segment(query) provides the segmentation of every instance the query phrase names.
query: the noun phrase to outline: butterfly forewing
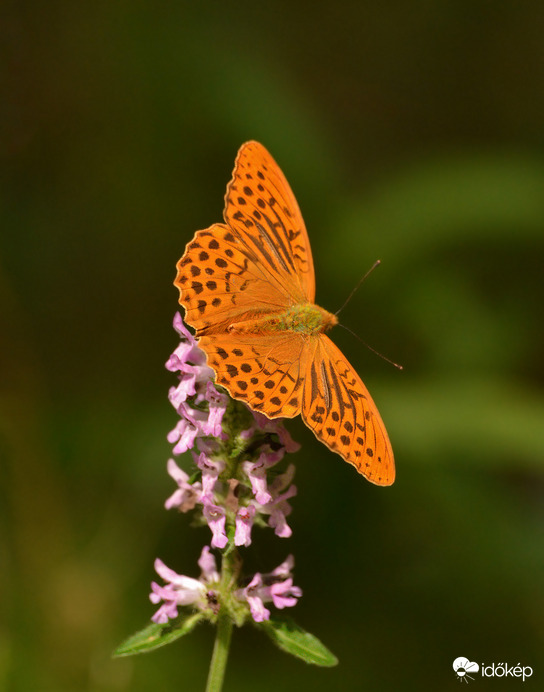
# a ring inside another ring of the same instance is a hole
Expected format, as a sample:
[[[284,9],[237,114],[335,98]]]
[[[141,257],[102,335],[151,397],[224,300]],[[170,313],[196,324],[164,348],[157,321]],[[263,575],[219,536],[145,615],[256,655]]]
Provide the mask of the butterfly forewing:
[[[265,148],[257,142],[251,140],[241,147],[237,157],[232,179],[227,188],[224,217],[227,224],[255,254],[261,257],[266,271],[272,276],[280,279],[293,302],[313,302],[315,298],[315,281],[312,255],[305,225],[296,200],[286,179],[279,167]]]
[[[187,245],[185,253],[177,265],[178,272],[175,283],[180,291],[180,300],[186,309],[185,320],[198,334],[207,331],[224,333],[229,325],[258,312],[276,312],[285,308],[290,303],[283,287],[263,274],[261,261],[251,253],[238,237],[234,235],[228,227],[222,224],[216,224],[206,230],[198,231],[192,241]]]

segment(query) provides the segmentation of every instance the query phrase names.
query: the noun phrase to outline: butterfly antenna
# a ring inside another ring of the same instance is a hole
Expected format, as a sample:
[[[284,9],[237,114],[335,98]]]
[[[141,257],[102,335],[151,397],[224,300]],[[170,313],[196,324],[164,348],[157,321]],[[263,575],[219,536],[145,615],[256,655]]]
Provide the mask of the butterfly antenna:
[[[357,339],[366,347],[375,354],[399,370],[403,370],[403,366],[396,363],[375,349],[367,343],[360,338],[359,335],[354,332],[349,328],[343,324],[339,323],[339,325],[345,329]]]
[[[376,260],[370,268],[362,277],[353,289],[344,303],[335,313],[336,317],[344,309],[361,285],[375,268],[381,264],[381,260]]]

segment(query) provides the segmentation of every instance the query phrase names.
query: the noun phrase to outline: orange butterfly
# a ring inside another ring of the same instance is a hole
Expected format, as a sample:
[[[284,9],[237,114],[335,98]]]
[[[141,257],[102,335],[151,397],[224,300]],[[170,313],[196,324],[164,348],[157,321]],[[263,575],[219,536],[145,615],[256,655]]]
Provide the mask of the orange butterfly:
[[[195,329],[198,341],[216,375],[216,381],[233,396],[270,418],[302,416],[305,423],[327,447],[340,455],[370,481],[379,485],[391,485],[395,477],[393,451],[379,412],[364,384],[342,353],[324,333],[338,322],[336,316],[315,305],[315,278],[309,239],[298,204],[284,175],[267,150],[259,142],[249,141],[240,148],[225,198],[224,224],[216,224],[197,232],[177,264],[178,273],[174,283],[180,291],[179,303],[185,308],[185,322]]]

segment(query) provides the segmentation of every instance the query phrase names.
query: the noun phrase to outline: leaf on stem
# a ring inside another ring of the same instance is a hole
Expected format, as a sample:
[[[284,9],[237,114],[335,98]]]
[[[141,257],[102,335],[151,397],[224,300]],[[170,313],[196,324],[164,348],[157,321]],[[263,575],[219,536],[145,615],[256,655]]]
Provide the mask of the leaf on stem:
[[[319,639],[304,630],[291,620],[268,620],[254,625],[264,631],[277,646],[284,651],[310,664],[327,667],[337,665],[338,661],[337,657],[324,646]]]
[[[133,635],[124,641],[113,653],[113,657],[120,657],[134,655],[148,652],[170,643],[183,636],[191,632],[194,628],[204,617],[202,613],[195,613],[186,617],[182,617],[171,622],[161,624],[153,623]]]

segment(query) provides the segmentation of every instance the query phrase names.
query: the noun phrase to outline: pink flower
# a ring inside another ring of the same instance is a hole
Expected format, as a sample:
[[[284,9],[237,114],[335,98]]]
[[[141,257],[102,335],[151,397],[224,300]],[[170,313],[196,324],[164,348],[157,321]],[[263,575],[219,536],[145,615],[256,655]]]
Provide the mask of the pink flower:
[[[213,378],[213,370],[206,363],[206,357],[203,351],[199,348],[196,340],[183,323],[179,311],[174,318],[174,327],[181,338],[181,342],[167,361],[165,367],[172,372],[180,372],[180,383],[177,387],[170,390],[169,397],[175,408],[189,396],[197,394],[197,386]]]
[[[206,388],[206,399],[209,404],[209,412],[208,419],[205,426],[203,426],[203,431],[208,435],[218,437],[222,434],[222,429],[221,425],[223,416],[226,410],[227,400],[225,395],[218,392],[211,381],[208,381]]]
[[[169,390],[169,399],[181,418],[167,437],[168,441],[174,445],[173,454],[180,454],[194,447],[197,438],[211,436],[217,438],[222,437],[222,420],[227,404],[227,397],[223,394],[219,393],[212,383],[214,372],[206,363],[206,357],[194,337],[183,324],[180,314],[176,313],[174,320],[174,326],[181,338],[181,342],[165,365],[168,370],[179,373],[179,384]],[[200,407],[202,403],[207,404],[205,408]]]
[[[270,618],[270,612],[264,605],[263,598],[261,594],[263,584],[261,573],[256,573],[255,575],[249,584],[244,590],[244,595],[249,605],[251,614],[255,622],[261,622]]]
[[[290,555],[285,561],[269,574],[262,575],[257,572],[246,588],[237,592],[238,597],[247,601],[253,618],[257,623],[270,618],[270,611],[265,607],[264,602],[273,602],[274,606],[280,609],[296,605],[298,599],[302,594],[302,590],[298,587],[294,586],[291,574],[295,559]]]
[[[175,352],[183,363],[189,361],[198,366],[206,366],[206,358],[205,354],[199,347],[197,341],[184,324],[181,314],[178,312],[174,315],[173,326],[181,338],[181,344]],[[212,376],[213,374],[212,368],[208,368]],[[180,353],[177,352],[180,348]]]
[[[263,414],[256,411],[252,411],[255,422],[254,426],[247,431],[245,431],[245,434],[251,433],[252,434],[254,430],[260,430],[278,435],[280,442],[288,453],[295,452],[300,449],[300,444],[294,441],[280,419],[269,419]]]
[[[203,492],[200,500],[204,503],[213,503],[213,493],[219,474],[225,469],[225,463],[219,460],[215,461],[202,452],[198,458],[197,464],[202,472],[202,484]]]
[[[205,546],[202,551],[198,563],[204,580],[208,582],[219,582],[220,576],[218,572],[215,559],[208,546]]]
[[[201,569],[200,580],[178,574],[166,566],[160,559],[156,559],[154,564],[156,572],[166,582],[166,586],[161,586],[155,582],[151,582],[151,589],[150,600],[155,604],[163,602],[151,619],[157,623],[165,623],[169,620],[178,616],[178,607],[192,605],[204,610],[214,600],[219,579],[214,559],[207,546],[203,550],[198,563]]]
[[[178,615],[178,606],[184,606],[204,602],[207,587],[200,581],[183,575],[179,575],[165,565],[160,559],[155,559],[155,570],[163,580],[170,582],[165,586],[160,586],[155,581],[151,583],[152,592],[149,599],[156,604],[163,600],[162,605],[152,618],[153,622],[164,623]]]
[[[297,489],[295,485],[290,485],[292,479],[296,468],[291,464],[284,473],[276,477],[269,488],[271,499],[269,502],[263,505],[257,504],[257,510],[261,513],[270,515],[268,523],[270,527],[274,528],[275,533],[278,537],[287,538],[292,535],[292,529],[288,526],[286,518],[292,511],[291,507],[287,500],[297,494]],[[281,492],[286,488],[285,492]]]
[[[203,514],[212,533],[212,537],[211,546],[217,548],[223,549],[227,545],[228,541],[225,531],[225,521],[226,523],[225,509],[210,502],[205,502],[203,509]]]
[[[253,462],[247,461],[242,463],[242,467],[248,478],[251,484],[253,493],[258,504],[264,505],[272,500],[272,496],[268,490],[267,485],[267,471],[282,459],[285,451],[283,447],[277,451],[273,451],[269,449],[265,449],[260,455],[257,461]]]
[[[237,546],[243,545],[247,547],[251,544],[251,531],[256,510],[255,505],[250,505],[246,506],[241,506],[238,510],[236,515],[234,544]]]
[[[169,509],[173,507],[178,507],[181,512],[186,512],[194,508],[197,503],[201,501],[202,489],[201,483],[197,482],[193,484],[188,483],[188,474],[178,467],[174,460],[170,459],[167,464],[167,470],[169,474],[178,485],[178,489],[165,501],[165,508]]]
[[[198,429],[185,419],[181,419],[173,430],[168,433],[167,438],[168,442],[176,444],[172,452],[177,455],[185,452],[193,447],[198,433]]]

